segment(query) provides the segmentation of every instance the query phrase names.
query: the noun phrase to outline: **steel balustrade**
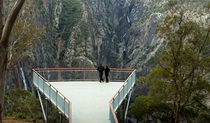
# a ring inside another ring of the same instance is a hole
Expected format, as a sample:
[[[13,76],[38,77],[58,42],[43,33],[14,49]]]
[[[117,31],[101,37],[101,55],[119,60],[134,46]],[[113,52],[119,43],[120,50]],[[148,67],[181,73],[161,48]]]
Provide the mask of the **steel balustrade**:
[[[72,106],[70,101],[57,90],[46,80],[38,73],[35,70],[33,73],[33,82],[34,84],[40,92],[41,91],[57,108],[68,118],[69,118],[69,123],[72,123]]]
[[[69,100],[62,94],[49,83],[49,82],[62,81],[69,81],[67,82],[74,81],[97,81],[98,83],[98,73],[96,69],[97,68],[35,68],[37,69],[33,69],[33,82],[37,89],[45,95],[69,120],[69,123],[72,123],[72,105],[70,100]],[[110,101],[110,119],[111,123],[118,123],[118,121],[115,113],[117,109],[120,105],[126,96],[133,87],[135,83],[135,79],[136,75],[135,73],[135,69],[112,68],[111,69],[110,67],[111,71],[109,77],[110,81],[124,81],[123,85]]]
[[[130,91],[133,87],[135,83],[135,78],[136,76],[135,71],[136,71],[135,69],[127,79],[124,84],[115,95],[111,100],[109,106],[110,104],[110,119],[111,123],[118,123],[118,120],[115,113],[118,108],[119,107],[126,96]]]

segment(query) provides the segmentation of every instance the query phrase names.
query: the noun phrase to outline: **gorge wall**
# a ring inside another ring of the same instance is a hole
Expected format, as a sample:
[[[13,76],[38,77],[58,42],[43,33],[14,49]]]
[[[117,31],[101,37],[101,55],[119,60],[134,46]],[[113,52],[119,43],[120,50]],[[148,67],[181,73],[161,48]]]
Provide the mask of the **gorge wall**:
[[[31,69],[41,67],[95,67],[100,63],[107,64],[113,68],[133,68],[137,69],[137,75],[146,75],[154,65],[154,57],[159,48],[164,45],[164,41],[156,36],[155,33],[157,25],[168,11],[166,11],[165,6],[168,0],[34,0],[37,7],[38,13],[36,13],[37,20],[35,20],[39,25],[45,27],[45,37],[41,41],[34,45],[30,56],[24,56],[20,62],[22,67],[25,72],[26,79],[31,82],[32,80],[32,74]],[[206,1],[204,0],[199,2],[191,0],[190,2],[184,2],[179,6],[190,9],[185,11],[191,17],[196,19],[199,14],[203,13],[202,17],[207,20],[209,19],[209,14],[203,10],[203,5]],[[20,69],[14,69],[13,72],[16,73]],[[21,81],[20,75],[18,79]]]
[[[96,67],[99,63],[108,64],[112,67],[122,67],[137,68],[139,71],[155,53],[162,41],[155,37],[156,24],[161,18],[161,13],[163,10],[164,3],[151,1],[139,0],[77,0],[48,0],[48,1],[36,3],[40,6],[42,12],[39,20],[47,20],[47,23],[42,23],[46,28],[46,38],[40,43],[35,46],[36,66],[39,67]],[[157,11],[152,7],[157,7]]]

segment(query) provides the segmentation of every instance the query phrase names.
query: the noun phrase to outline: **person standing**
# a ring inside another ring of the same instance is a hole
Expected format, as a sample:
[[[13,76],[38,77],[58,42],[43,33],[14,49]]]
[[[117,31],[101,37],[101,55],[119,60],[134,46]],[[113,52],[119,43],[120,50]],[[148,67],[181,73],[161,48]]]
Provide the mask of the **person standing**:
[[[104,67],[102,65],[101,63],[97,69],[99,72],[99,76],[100,80],[98,81],[103,82],[104,81],[103,76]]]
[[[105,76],[107,84],[109,82],[109,78],[108,80],[110,70],[108,66],[107,64],[105,70]]]

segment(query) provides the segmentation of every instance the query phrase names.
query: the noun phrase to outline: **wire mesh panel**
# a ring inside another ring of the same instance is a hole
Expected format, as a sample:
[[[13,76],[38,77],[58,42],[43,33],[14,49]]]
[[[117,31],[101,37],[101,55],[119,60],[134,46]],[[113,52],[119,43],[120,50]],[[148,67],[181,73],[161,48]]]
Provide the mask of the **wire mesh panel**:
[[[50,82],[61,81],[97,81],[99,77],[98,76],[98,72],[95,70],[60,70],[54,71],[56,70],[53,70],[49,71],[39,71],[40,74],[43,75],[43,76],[46,80]]]
[[[98,81],[99,79],[99,74],[97,70],[92,68],[93,69],[79,69],[61,70],[63,69],[55,70],[56,69],[50,70],[37,70],[38,73],[43,76],[46,80],[50,82],[67,81],[69,82],[74,81]],[[109,81],[118,82],[124,82],[128,77],[131,73],[132,71],[125,70],[121,70],[111,69],[110,73],[109,74]]]
[[[128,77],[131,73],[131,71],[110,71],[110,73],[109,77],[110,81],[119,82],[124,82]]]

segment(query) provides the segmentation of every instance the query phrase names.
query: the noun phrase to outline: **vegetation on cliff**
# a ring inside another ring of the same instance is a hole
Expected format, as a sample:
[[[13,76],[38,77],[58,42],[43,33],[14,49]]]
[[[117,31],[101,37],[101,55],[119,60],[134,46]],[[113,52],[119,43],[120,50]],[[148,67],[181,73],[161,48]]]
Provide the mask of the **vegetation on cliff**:
[[[210,43],[210,26],[204,24],[207,22],[196,22],[196,21],[186,17],[185,11],[183,9],[176,6],[179,2],[173,2],[169,1],[172,12],[167,15],[161,24],[159,24],[157,32],[158,36],[164,39],[167,45],[164,49],[160,50],[156,56],[157,66],[151,70],[148,76],[141,79],[143,83],[145,83],[150,90],[148,96],[138,97],[130,107],[130,114],[134,117],[141,121],[149,122],[149,120],[156,121],[176,123],[183,122],[198,122],[207,123],[210,119],[210,105],[209,103],[210,85],[209,77],[210,73],[210,64],[209,66],[210,58],[210,49],[209,51]]]
[[[160,120],[169,120],[171,115],[176,122],[180,119],[179,112],[181,115],[181,119],[190,120],[191,117],[203,116],[208,119],[208,115],[195,113],[199,108],[195,110],[190,107],[185,107],[183,100],[202,100],[205,93],[198,94],[196,91],[205,90],[208,85],[204,81],[208,76],[200,76],[201,71],[206,74],[208,70],[202,70],[208,67],[207,61],[202,62],[204,55],[210,54],[206,43],[202,49],[202,55],[197,54],[201,42],[205,41],[204,36],[208,37],[208,32],[202,28],[207,24],[197,22],[201,20],[208,20],[210,15],[206,15],[205,10],[200,8],[203,2],[208,2],[208,0],[186,0],[169,0],[168,6],[178,5],[178,8],[184,8],[184,17],[175,15],[167,16],[165,20],[166,27],[159,27],[160,38],[154,33],[157,28],[157,23],[167,14],[171,14],[173,7],[167,7],[171,11],[165,11],[163,6],[167,3],[162,0],[122,0],[115,2],[112,0],[101,1],[85,0],[34,0],[36,4],[31,1],[27,1],[26,7],[22,11],[14,26],[9,42],[9,47],[7,51],[0,43],[0,61],[3,60],[2,55],[10,57],[1,63],[7,64],[4,68],[15,63],[25,63],[25,70],[28,76],[30,82],[31,80],[31,67],[94,67],[94,63],[101,62],[110,64],[111,67],[129,67],[137,69],[137,75],[144,73],[144,75],[148,73],[154,64],[154,56],[162,45],[168,45],[167,49],[160,51],[157,57],[158,62],[161,63],[158,67],[152,70],[149,76],[145,81],[151,89],[149,97],[142,97],[136,100],[134,104],[140,100],[140,104],[147,103],[144,105],[150,104],[154,107],[145,107],[143,114],[150,114],[147,116],[155,116],[158,111]],[[8,87],[20,87],[22,82],[20,76],[13,74],[19,72],[19,65],[15,65],[14,72],[8,73]],[[172,87],[173,83],[167,84],[162,80],[173,80],[175,84],[180,80],[180,84],[189,83],[178,86],[178,91]],[[6,15],[8,15],[7,11],[13,7],[14,0],[4,0],[11,5],[6,8]],[[193,80],[200,84],[192,83],[183,77],[189,76]],[[175,77],[170,73],[173,69],[182,72],[178,74],[174,72]],[[193,68],[192,65],[195,65],[193,74],[189,74],[190,68]],[[29,62],[25,60],[19,60],[24,56],[28,56]],[[196,102],[196,105],[202,105],[205,110],[204,102]],[[210,9],[210,2],[203,6]],[[162,95],[161,91],[167,91],[167,95]],[[41,39],[42,35],[46,35],[46,39]],[[161,99],[159,104],[154,101]],[[177,52],[176,58],[172,55]],[[40,42],[36,45],[32,45],[36,42]],[[163,106],[167,110],[161,110]],[[6,50],[9,54],[4,55]],[[180,79],[186,80],[182,83]],[[4,71],[0,73],[6,75]],[[157,81],[158,77],[162,81]],[[186,93],[187,88],[190,93]],[[193,20],[184,20],[187,18]],[[168,100],[163,103],[162,100]],[[152,110],[156,107],[158,110]],[[188,115],[182,112],[188,112]],[[176,21],[183,20],[179,23]],[[197,37],[200,38],[198,43]],[[171,89],[169,94],[168,88]],[[36,18],[40,16],[40,20]],[[190,90],[191,86],[194,90]],[[173,110],[175,106],[177,110]],[[175,99],[174,95],[178,96]],[[160,97],[160,99],[153,98]],[[169,104],[168,102],[175,102]],[[190,95],[196,95],[193,97]],[[173,79],[180,78],[177,80]]]
[[[39,100],[35,98],[35,96],[31,93],[30,92],[23,89],[14,89],[16,90],[11,90],[7,91],[4,98],[5,98],[4,111],[4,116],[9,117],[14,117],[20,119],[26,119],[32,121],[37,121],[41,119],[43,119],[42,114],[41,108],[39,102]]]

